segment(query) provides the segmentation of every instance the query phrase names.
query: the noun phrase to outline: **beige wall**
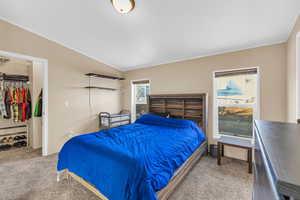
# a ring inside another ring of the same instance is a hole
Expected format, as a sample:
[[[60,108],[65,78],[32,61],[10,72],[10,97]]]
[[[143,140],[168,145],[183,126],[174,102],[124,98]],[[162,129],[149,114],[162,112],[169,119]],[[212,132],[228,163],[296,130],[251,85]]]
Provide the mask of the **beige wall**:
[[[93,131],[97,129],[98,123],[96,114],[102,111],[117,112],[121,107],[120,99],[121,95],[119,92],[92,91],[91,100],[91,104],[89,104],[89,90],[81,88],[88,85],[88,78],[83,75],[88,72],[95,72],[121,76],[120,72],[103,64],[53,42],[38,36],[32,33],[0,20],[0,50],[22,54],[41,58],[48,59],[49,63],[49,153],[53,153],[58,152],[61,147],[68,138],[69,135]],[[95,80],[94,83],[99,86],[120,87],[120,83],[116,81],[104,80]]]
[[[252,67],[259,66],[261,75],[261,90],[260,94],[261,98],[261,119],[267,120],[282,121],[286,120],[286,61],[286,43],[269,46],[261,47],[237,52],[185,61],[136,70],[130,71],[125,73],[126,80],[123,85],[124,89],[124,109],[130,109],[130,99],[131,95],[130,84],[130,80],[145,79],[151,79],[151,94],[178,93],[208,93],[209,97],[209,107],[208,126],[209,141],[213,142],[212,134],[213,116],[212,118],[213,82],[212,75],[215,70],[231,69],[245,67]]]
[[[24,75],[28,75],[29,66],[32,66],[32,64],[31,62],[27,62],[24,60],[18,60],[12,59],[8,62],[0,64],[0,71],[1,73],[12,74]]]
[[[35,106],[38,101],[40,92],[43,87],[44,73],[44,68],[42,63],[37,62],[33,62],[32,65],[29,70],[29,74],[30,84],[29,84],[31,95],[31,100],[33,107],[33,112]],[[42,146],[42,117],[34,117],[34,115],[30,121],[30,131],[31,135],[30,140],[31,147],[35,149],[43,147]]]
[[[292,73],[290,69],[286,75],[286,54],[286,43],[252,49],[219,55],[163,65],[142,69],[130,71],[125,73],[127,79],[123,84],[123,106],[121,106],[121,92],[92,91],[90,102],[88,90],[81,88],[88,85],[88,79],[83,75],[88,72],[95,72],[121,76],[122,73],[112,68],[48,40],[0,20],[0,50],[13,52],[48,59],[49,63],[49,153],[54,153],[58,151],[70,135],[92,131],[96,130],[98,123],[96,114],[101,111],[118,112],[122,107],[126,109],[130,109],[130,99],[131,95],[130,86],[130,80],[145,79],[151,79],[151,94],[170,93],[198,93],[207,92],[209,96],[209,125],[208,129],[209,141],[213,142],[212,133],[213,118],[212,115],[212,72],[217,70],[259,66],[261,74],[261,119],[280,121],[285,121],[287,105],[286,98],[286,88],[291,87],[289,81],[287,85],[286,80]],[[92,83],[99,86],[120,87],[120,83],[116,81],[93,79]],[[288,44],[288,49],[292,48]]]
[[[287,44],[287,95],[287,121],[292,122],[296,122],[296,37],[298,32],[300,32],[300,16],[298,16],[298,18],[294,27],[291,33],[290,34]]]

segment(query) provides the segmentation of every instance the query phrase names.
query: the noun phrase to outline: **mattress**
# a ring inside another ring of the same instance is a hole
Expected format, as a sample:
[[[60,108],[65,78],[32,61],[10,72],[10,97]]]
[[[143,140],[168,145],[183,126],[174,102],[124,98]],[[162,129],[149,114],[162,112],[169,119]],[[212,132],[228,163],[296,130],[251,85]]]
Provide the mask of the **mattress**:
[[[57,169],[62,170],[67,169],[93,185],[104,195],[111,200],[138,200],[142,199],[149,200],[157,200],[156,192],[165,187],[177,170],[201,144],[205,141],[205,137],[202,131],[194,122],[187,120],[168,119],[152,115],[143,115],[136,123],[129,125],[98,132],[83,135],[75,137],[70,140],[65,144],[60,152]]]

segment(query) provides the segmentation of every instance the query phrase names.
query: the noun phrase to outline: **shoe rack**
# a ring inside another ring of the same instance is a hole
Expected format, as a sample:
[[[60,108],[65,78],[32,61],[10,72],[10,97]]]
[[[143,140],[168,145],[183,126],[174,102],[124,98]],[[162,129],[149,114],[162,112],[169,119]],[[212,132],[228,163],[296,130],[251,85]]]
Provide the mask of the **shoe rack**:
[[[5,127],[0,127],[0,151],[13,149],[14,148],[18,148],[27,147],[29,143],[28,136],[28,128],[27,124],[23,124],[25,125],[12,125]]]

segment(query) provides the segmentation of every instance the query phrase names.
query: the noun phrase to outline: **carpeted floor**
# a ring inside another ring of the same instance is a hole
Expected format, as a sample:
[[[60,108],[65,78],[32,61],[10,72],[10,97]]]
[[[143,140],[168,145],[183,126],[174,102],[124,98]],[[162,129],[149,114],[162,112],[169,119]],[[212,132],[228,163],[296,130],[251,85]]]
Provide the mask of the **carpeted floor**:
[[[46,157],[41,157],[41,151],[36,151],[28,150],[29,152],[22,150],[15,150],[11,151],[0,152],[0,200],[98,200],[93,194],[74,181],[69,182],[65,180],[58,183],[56,181],[56,168],[57,156],[53,155]],[[170,200],[244,200],[251,200],[252,186],[252,182],[253,176],[247,173],[247,166],[246,162],[239,161],[225,158],[222,166],[217,166],[216,160],[210,157],[203,157],[197,165],[193,169],[182,183],[170,198]]]

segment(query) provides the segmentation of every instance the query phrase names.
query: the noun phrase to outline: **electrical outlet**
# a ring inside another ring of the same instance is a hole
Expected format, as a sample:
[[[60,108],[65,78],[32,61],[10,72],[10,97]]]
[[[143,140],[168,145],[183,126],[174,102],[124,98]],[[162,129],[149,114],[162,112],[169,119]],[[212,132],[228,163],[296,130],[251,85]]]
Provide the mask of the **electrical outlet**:
[[[75,134],[73,130],[70,130],[68,134],[66,136],[67,138],[71,138],[75,136]]]

